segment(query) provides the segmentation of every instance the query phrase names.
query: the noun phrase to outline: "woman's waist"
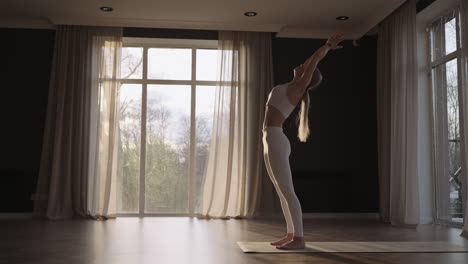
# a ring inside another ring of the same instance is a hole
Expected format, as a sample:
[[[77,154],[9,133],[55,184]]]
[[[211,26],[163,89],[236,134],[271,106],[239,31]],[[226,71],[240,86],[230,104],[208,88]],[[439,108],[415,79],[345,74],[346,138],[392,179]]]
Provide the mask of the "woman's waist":
[[[262,130],[264,138],[265,137],[268,135],[277,134],[279,134],[284,135],[284,131],[283,127],[277,126],[267,125],[269,126],[264,126]]]
[[[263,127],[270,126],[282,127],[283,124],[285,120],[283,113],[282,113],[277,109],[273,106],[274,107],[267,107],[266,110],[264,118]]]

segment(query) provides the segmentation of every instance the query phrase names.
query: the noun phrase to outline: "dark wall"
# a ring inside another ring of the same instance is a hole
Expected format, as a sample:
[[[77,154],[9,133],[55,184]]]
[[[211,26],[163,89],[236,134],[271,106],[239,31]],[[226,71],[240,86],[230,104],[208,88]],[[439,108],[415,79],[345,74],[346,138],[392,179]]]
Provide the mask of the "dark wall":
[[[218,40],[218,31],[210,30],[198,30],[176,29],[149,28],[124,28],[123,33],[124,37],[154,38],[163,38],[186,39],[191,39],[214,40]]]
[[[300,143],[297,139],[294,119],[297,109],[285,123],[285,131],[291,143],[292,151],[290,158],[296,192],[301,201],[304,212],[378,212],[378,200],[376,138],[375,74],[376,58],[376,37],[366,37],[360,41],[361,46],[356,48],[346,41],[344,49],[331,52],[319,65],[324,77],[323,83],[319,89],[311,93],[311,106],[310,113],[311,135],[307,143]],[[2,149],[0,164],[0,212],[26,212],[32,210],[31,195],[36,185],[39,166],[47,100],[47,95],[55,31],[48,30],[0,29],[3,41],[0,45],[3,49],[6,60],[2,65],[3,85],[1,111],[5,116],[0,135]],[[273,56],[275,84],[287,82],[292,78],[292,69],[310,56],[326,40],[285,39],[273,37]],[[198,39],[217,39],[218,35],[216,31],[133,28],[124,28],[124,37],[146,37]]]
[[[284,124],[285,131],[291,143],[290,163],[296,192],[300,200],[304,212],[378,212],[378,186],[376,125],[376,37],[368,36],[359,41],[360,47],[354,47],[350,41],[345,41],[343,49],[332,51],[318,64],[323,76],[323,82],[318,89],[309,93],[311,101],[309,114],[310,136],[306,143],[300,142],[297,137],[296,117],[299,107],[295,110]],[[293,78],[293,68],[302,63],[327,40],[314,40],[273,38],[273,55],[275,84],[285,83]]]
[[[0,155],[0,212],[27,212],[32,210],[31,196],[36,184],[39,167],[48,91],[49,77],[51,65],[55,30],[9,29],[0,28],[2,60],[0,68],[1,83],[0,110],[2,121],[0,132],[0,144],[1,148]]]

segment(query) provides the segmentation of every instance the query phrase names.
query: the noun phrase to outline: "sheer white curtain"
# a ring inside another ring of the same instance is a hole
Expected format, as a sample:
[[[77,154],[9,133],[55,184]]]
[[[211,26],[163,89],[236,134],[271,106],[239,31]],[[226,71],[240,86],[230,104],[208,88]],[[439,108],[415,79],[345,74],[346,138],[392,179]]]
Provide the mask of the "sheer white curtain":
[[[114,155],[113,143],[116,132],[114,128],[115,96],[117,86],[119,57],[122,34],[121,28],[105,28],[78,26],[59,25],[56,34],[54,57],[50,83],[47,112],[39,177],[36,190],[33,215],[40,218],[59,219],[92,215],[93,217],[108,213],[111,206],[109,199],[112,188],[110,184],[114,164],[112,163]]]
[[[462,235],[468,238],[468,196],[467,192],[468,184],[468,175],[467,171],[468,159],[468,144],[466,143],[468,138],[468,0],[461,0],[460,9],[461,21],[460,25],[461,29],[461,49],[462,47],[461,66],[462,87],[461,114],[461,123],[462,141],[463,151],[461,151],[462,155],[463,171],[463,175],[462,184],[464,208],[464,225]]]
[[[377,86],[378,108],[378,149],[380,197],[380,213],[383,221],[402,226],[412,226],[419,223],[419,196],[417,166],[417,84],[416,19],[415,0],[409,0],[381,23],[379,27],[378,44]]]
[[[258,208],[262,191],[262,185],[269,178],[265,178],[262,151],[261,131],[267,94],[272,85],[272,66],[271,33],[243,32],[219,32],[218,84],[216,88],[214,120],[207,168],[200,199],[196,210],[199,217],[212,218],[248,217],[254,216]]]
[[[88,197],[88,214],[93,217],[98,219],[111,217],[115,217],[116,211],[116,180],[118,160],[119,118],[119,108],[120,68],[122,41],[122,29],[102,29],[98,34],[94,36],[92,45],[93,51],[93,71],[91,91],[91,119],[89,172]]]

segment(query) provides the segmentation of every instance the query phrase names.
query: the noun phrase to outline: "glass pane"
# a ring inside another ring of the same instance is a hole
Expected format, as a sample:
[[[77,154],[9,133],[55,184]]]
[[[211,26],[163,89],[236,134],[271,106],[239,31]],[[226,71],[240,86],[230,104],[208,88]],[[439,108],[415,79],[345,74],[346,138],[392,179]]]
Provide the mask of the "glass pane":
[[[211,140],[213,121],[214,112],[215,90],[215,86],[196,86],[196,97],[196,136],[195,164],[195,168],[196,173],[195,178],[195,185],[196,190],[201,190],[201,185],[204,180],[204,178],[206,171],[206,167],[208,160],[209,149]],[[197,202],[201,202],[200,198]]]
[[[184,85],[148,85],[147,104],[147,130],[146,153],[146,171],[145,212],[150,213],[184,213],[188,212],[188,158],[190,139],[191,86]]]
[[[142,79],[142,74],[143,52],[143,47],[123,47],[121,57],[121,79]]]
[[[117,210],[121,213],[137,213],[139,209],[140,155],[141,131],[141,113],[142,89],[140,84],[123,84],[120,89],[119,104],[119,110],[120,114],[119,121],[119,127],[120,131],[119,136],[118,166],[117,175]]]
[[[446,22],[445,25],[445,54],[449,54],[453,52],[457,49],[456,42],[457,42],[456,25],[456,20],[457,19],[453,18],[452,19]]]
[[[217,69],[217,59],[218,51],[215,49],[197,49],[196,75],[196,80],[211,81],[216,81]]]
[[[191,80],[192,64],[192,49],[164,48],[150,48],[148,51],[148,79],[173,80]]]
[[[446,78],[447,100],[447,116],[448,138],[448,153],[449,161],[448,176],[450,191],[450,212],[452,221],[462,222],[463,217],[462,212],[461,176],[460,174],[461,170],[460,143],[459,109],[458,90],[457,58],[446,63]]]

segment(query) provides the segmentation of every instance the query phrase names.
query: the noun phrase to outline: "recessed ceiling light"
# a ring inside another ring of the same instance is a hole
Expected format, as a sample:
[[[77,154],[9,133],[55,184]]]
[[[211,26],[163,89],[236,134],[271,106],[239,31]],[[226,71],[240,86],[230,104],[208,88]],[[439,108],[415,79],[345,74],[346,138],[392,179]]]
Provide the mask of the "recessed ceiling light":
[[[255,12],[247,12],[243,14],[248,17],[253,17],[257,15],[257,13]]]
[[[113,11],[113,8],[111,7],[102,6],[104,7],[100,7],[100,10],[105,12],[109,12]]]
[[[337,19],[335,20],[340,20],[345,21],[343,20],[347,20],[350,18],[347,16],[339,16],[335,18]]]

